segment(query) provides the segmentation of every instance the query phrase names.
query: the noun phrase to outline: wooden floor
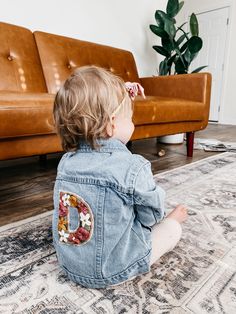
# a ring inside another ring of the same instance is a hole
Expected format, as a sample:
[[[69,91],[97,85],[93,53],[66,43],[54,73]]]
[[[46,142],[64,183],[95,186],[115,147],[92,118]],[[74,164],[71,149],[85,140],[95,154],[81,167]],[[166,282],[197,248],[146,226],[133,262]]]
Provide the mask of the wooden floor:
[[[53,209],[52,193],[56,172],[56,168],[62,154],[55,154],[48,156],[48,161],[47,168],[40,166],[38,161],[38,157],[20,159],[12,161],[4,161],[0,162],[0,210],[1,216],[0,225],[6,224],[26,218]],[[156,139],[148,139],[133,142],[131,150],[134,153],[141,154],[152,163],[152,169],[154,174],[158,173],[184,165],[210,156],[216,153],[205,152],[201,150],[194,150],[193,159],[186,156],[186,144],[172,145],[165,145],[157,143]],[[195,137],[216,139],[228,141],[236,142],[236,126],[230,126],[214,124],[209,124],[206,130],[196,133]],[[159,157],[156,153],[162,149],[165,149],[165,156]]]

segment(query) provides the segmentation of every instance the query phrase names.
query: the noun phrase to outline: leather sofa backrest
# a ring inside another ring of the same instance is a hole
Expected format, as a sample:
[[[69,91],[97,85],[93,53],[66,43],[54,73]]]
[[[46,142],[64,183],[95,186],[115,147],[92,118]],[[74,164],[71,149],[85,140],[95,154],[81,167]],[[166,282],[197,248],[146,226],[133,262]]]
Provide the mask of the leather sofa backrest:
[[[139,82],[139,80],[136,65],[132,53],[128,51],[99,44],[83,41],[62,36],[36,31],[34,34],[40,57],[47,87],[49,93],[56,93],[62,84],[75,68],[86,65],[95,65],[103,67],[122,77],[126,81],[134,81]]]
[[[0,22],[0,67],[1,71],[0,82],[0,91],[27,92],[46,92],[46,86],[36,45],[34,37],[31,31],[25,28],[6,23]]]

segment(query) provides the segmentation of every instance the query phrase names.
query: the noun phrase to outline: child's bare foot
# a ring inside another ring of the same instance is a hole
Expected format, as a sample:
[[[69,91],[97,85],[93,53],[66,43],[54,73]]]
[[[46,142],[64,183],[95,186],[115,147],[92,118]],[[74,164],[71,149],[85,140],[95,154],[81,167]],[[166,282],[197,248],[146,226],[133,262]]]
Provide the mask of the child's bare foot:
[[[187,218],[188,217],[187,208],[183,205],[179,204],[181,205],[179,205],[174,209],[173,210],[173,211],[166,217],[174,219],[180,223],[184,222]]]

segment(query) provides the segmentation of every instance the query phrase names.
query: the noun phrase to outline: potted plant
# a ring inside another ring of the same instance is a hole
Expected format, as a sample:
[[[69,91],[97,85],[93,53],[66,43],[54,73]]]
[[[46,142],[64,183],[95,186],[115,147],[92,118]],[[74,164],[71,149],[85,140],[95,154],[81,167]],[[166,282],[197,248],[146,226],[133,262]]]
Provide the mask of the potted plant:
[[[166,8],[166,12],[160,10],[156,10],[155,15],[156,25],[151,24],[150,27],[151,31],[161,39],[161,45],[154,45],[153,48],[157,53],[165,57],[159,64],[159,75],[184,74],[189,73],[190,64],[197,56],[203,45],[202,39],[199,36],[199,30],[197,16],[192,12],[189,22],[189,26],[190,32],[186,32],[183,27],[187,22],[177,27],[175,18],[184,5],[184,1],[174,0],[168,0]],[[175,137],[174,143],[179,143],[183,142],[183,135],[177,138]],[[197,73],[207,66],[201,66],[190,73]],[[164,141],[170,143],[170,136],[166,137],[163,137]]]

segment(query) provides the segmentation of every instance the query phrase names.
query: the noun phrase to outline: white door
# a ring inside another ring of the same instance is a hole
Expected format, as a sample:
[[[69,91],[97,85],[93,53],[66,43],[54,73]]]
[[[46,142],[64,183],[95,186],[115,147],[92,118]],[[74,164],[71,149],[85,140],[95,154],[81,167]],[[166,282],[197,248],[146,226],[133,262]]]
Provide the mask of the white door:
[[[218,9],[212,11],[204,12],[197,14],[198,21],[199,25],[199,35],[203,40],[203,47],[199,53],[196,59],[191,64],[190,72],[200,66],[207,65],[207,68],[201,71],[206,71],[212,73],[212,86],[211,101],[209,121],[219,121],[219,114],[221,103],[222,97],[221,99],[223,80],[223,76],[225,55],[228,25],[229,21],[229,7],[224,8]]]

